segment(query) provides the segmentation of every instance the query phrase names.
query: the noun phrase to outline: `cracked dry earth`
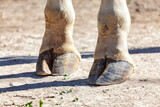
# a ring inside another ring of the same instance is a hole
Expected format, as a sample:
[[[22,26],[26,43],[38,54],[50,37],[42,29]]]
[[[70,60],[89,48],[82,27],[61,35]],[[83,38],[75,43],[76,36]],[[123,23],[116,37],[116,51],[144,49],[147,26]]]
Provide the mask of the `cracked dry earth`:
[[[118,85],[108,86],[90,86],[86,84],[86,80],[93,61],[93,56],[97,38],[96,18],[100,1],[98,0],[73,0],[75,10],[77,15],[74,31],[74,37],[75,45],[82,55],[82,60],[79,68],[77,72],[71,75],[64,77],[66,76],[53,77],[55,76],[40,77],[35,75],[35,67],[38,54],[44,32],[44,25],[45,27],[43,11],[46,0],[0,0],[0,107],[24,107],[28,103],[32,101],[33,107],[38,107],[40,99],[44,102],[43,107],[119,107],[160,107],[160,31],[160,11],[143,9],[134,6],[133,4],[129,5],[132,19],[132,25],[130,33],[128,37],[128,47],[136,66],[135,71],[131,78],[124,83]]]

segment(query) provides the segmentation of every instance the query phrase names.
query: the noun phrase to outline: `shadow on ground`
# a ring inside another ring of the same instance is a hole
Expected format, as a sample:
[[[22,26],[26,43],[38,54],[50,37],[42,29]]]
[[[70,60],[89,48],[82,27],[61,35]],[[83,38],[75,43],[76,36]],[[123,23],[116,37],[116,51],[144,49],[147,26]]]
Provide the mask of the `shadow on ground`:
[[[4,92],[2,93],[9,92],[20,91],[32,89],[38,89],[42,88],[55,87],[71,86],[73,87],[77,86],[81,86],[96,87],[101,87],[99,86],[92,86],[87,84],[87,79],[76,79],[78,80],[64,81],[59,81],[47,82],[35,83],[31,84],[27,84],[16,86],[9,87],[5,88],[0,88],[0,92]],[[123,83],[124,85],[127,82],[134,84],[139,83],[143,85],[141,86],[144,86],[144,82],[146,84],[160,84],[160,79],[155,79],[157,78],[144,80],[142,79],[143,80],[138,80],[131,78],[133,79],[130,79]],[[120,84],[115,84],[118,85]]]
[[[13,56],[11,57],[4,57],[0,58],[0,66],[9,66],[13,65],[24,64],[35,63],[36,62],[38,57],[36,56]]]
[[[18,86],[14,86],[5,88],[0,88],[0,92],[5,92],[18,91],[32,89],[44,88],[51,87],[69,86],[90,86],[86,84],[87,80],[88,79],[80,79],[76,80],[66,81],[61,81],[45,82],[42,83],[26,84]],[[37,60],[37,56],[15,56],[13,57],[6,57],[0,58],[0,66],[7,66],[21,64],[35,63]],[[131,49],[129,50],[130,54],[139,54],[156,53],[160,53],[160,47],[149,47],[151,48],[147,48]],[[33,78],[36,79],[43,78],[38,76],[37,75],[36,77],[35,72],[27,72],[23,73],[7,75],[0,76],[0,79],[14,78],[27,77]],[[94,52],[81,52],[82,58],[93,58],[93,56]],[[160,83],[160,79],[157,79],[153,80],[146,81],[144,82],[156,83]],[[138,81],[141,82],[143,81]]]
[[[141,54],[154,53],[160,53],[160,47],[150,47],[146,48],[142,48],[134,49],[129,49],[129,53],[132,54]]]
[[[0,88],[0,92],[4,92],[2,93],[7,92],[20,91],[32,89],[37,89],[42,88],[53,87],[68,86],[89,86],[87,83],[87,79],[77,79],[79,80],[64,81],[60,81],[46,82],[39,83],[27,84],[16,86],[9,87],[5,88]]]
[[[6,75],[2,75],[2,77],[0,74],[0,79],[7,79],[16,78],[27,77],[35,79],[44,78],[44,76],[37,76],[35,72],[37,71],[33,72],[25,72],[17,74]]]
[[[0,66],[8,66],[22,64],[36,63],[38,56],[15,56],[11,57],[4,57],[0,58]],[[160,47],[147,47],[149,48],[144,48],[130,49],[129,52],[131,54],[140,54],[155,53],[160,53]],[[92,52],[81,52],[81,57],[84,59],[89,58],[93,58],[94,54],[94,51],[90,51]]]

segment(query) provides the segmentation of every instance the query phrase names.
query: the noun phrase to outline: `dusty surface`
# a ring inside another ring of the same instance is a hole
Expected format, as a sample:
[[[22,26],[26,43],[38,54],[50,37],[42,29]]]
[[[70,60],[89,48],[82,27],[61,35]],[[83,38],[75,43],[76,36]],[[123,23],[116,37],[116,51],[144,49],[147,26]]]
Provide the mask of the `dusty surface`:
[[[80,66],[77,72],[67,77],[65,81],[63,76],[59,77],[50,76],[46,77],[41,77],[35,76],[35,65],[44,31],[44,20],[43,11],[45,4],[45,0],[23,0],[0,0],[0,93],[0,107],[6,106],[7,107],[22,107],[26,104],[32,101],[34,107],[39,107],[39,100],[44,101],[43,107],[54,107],[58,106],[63,107],[119,107],[160,107],[160,31],[160,21],[159,0],[154,0],[151,2],[153,0],[144,0],[146,4],[142,4],[142,0],[135,0],[136,3],[129,4],[132,18],[132,25],[130,33],[128,37],[128,46],[132,57],[133,57],[136,67],[135,71],[129,80],[122,84],[110,86],[90,86],[86,84],[86,80],[93,61],[93,57],[97,36],[96,18],[100,1],[98,0],[73,0],[77,17],[74,32],[75,45],[81,53],[82,59]],[[72,92],[61,95],[57,93],[71,89]],[[79,101],[73,102],[74,98],[78,98]]]

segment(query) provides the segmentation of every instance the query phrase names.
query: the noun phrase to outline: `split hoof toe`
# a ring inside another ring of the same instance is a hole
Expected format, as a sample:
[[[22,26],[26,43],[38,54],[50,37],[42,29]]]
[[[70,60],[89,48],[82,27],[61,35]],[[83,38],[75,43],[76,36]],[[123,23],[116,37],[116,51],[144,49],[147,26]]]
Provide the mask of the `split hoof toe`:
[[[53,53],[53,51],[51,50],[47,50],[49,51],[46,51],[39,55],[39,57],[37,61],[36,72],[36,74],[42,76],[51,75],[60,76],[66,74],[70,74],[76,71],[79,65],[80,60],[78,56],[74,53],[70,53],[58,54]]]
[[[94,65],[94,63],[92,68],[101,68],[98,70],[101,72],[97,73],[97,74],[95,73],[99,71],[94,71],[97,69],[91,69],[91,72],[89,76],[88,82],[89,84],[100,85],[109,85],[118,84],[123,82],[129,78],[133,71],[133,66],[127,62],[125,61],[118,61],[110,59],[105,60],[107,61],[103,61],[105,62],[105,66],[100,65],[100,63],[96,65]],[[93,74],[95,75],[90,75]],[[97,66],[99,67],[96,67]]]
[[[97,59],[99,60],[95,60],[92,66],[88,79],[88,84],[94,85],[95,83],[96,85],[96,81],[102,73],[105,68],[105,63],[106,63],[105,59]]]
[[[50,51],[47,51],[43,52],[43,53],[39,55],[37,62],[36,69],[36,75],[44,76],[49,75],[51,75],[52,61],[52,52]]]

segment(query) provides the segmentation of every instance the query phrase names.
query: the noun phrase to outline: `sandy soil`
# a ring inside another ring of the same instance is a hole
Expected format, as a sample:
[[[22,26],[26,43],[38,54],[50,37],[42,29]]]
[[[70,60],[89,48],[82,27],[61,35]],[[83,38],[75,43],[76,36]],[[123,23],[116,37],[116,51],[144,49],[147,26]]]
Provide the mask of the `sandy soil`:
[[[0,107],[24,107],[28,103],[32,101],[32,105],[35,107],[39,107],[39,100],[44,101],[43,107],[57,107],[55,106],[64,107],[160,107],[160,31],[160,6],[158,0],[152,0],[154,2],[149,2],[150,0],[143,0],[147,2],[142,3],[142,0],[136,0],[129,4],[132,20],[132,25],[130,33],[128,37],[128,47],[136,66],[135,72],[134,73],[129,80],[122,84],[110,86],[90,86],[86,84],[86,80],[93,61],[93,56],[97,38],[96,18],[100,1],[98,0],[73,0],[77,18],[75,23],[74,36],[75,45],[82,55],[82,60],[79,68],[77,72],[69,76],[65,77],[62,76],[58,77],[51,76],[45,77],[40,77],[35,75],[35,67],[38,54],[44,32],[44,25],[45,27],[43,11],[45,4],[45,0],[23,0],[0,0]],[[73,102],[74,98],[78,98],[78,101]]]

